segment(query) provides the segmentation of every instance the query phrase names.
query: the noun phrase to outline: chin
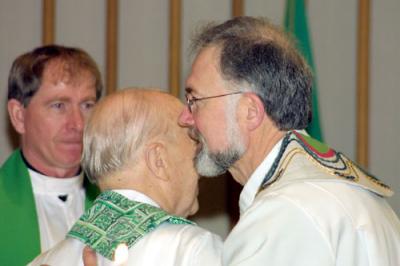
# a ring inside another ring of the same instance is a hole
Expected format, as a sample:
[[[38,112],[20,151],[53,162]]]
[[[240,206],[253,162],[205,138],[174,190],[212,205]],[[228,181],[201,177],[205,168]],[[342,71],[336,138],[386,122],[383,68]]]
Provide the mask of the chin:
[[[80,165],[81,155],[81,153],[75,152],[66,152],[62,153],[55,153],[53,157],[54,159],[67,166],[67,165],[73,167],[79,165]]]
[[[68,169],[76,168],[80,168],[80,157],[79,159],[73,158],[72,158],[69,160],[60,161],[59,165],[61,166],[62,164],[63,168],[70,168]]]

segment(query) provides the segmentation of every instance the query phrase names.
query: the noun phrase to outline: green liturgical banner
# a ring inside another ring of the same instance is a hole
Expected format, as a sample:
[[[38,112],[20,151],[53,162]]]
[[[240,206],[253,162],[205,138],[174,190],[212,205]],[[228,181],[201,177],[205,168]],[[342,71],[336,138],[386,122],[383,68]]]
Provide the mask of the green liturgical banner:
[[[286,7],[284,25],[287,32],[291,33],[296,40],[297,47],[311,68],[314,76],[313,84],[312,89],[312,120],[306,129],[309,134],[314,138],[320,141],[323,141],[323,135],[319,115],[318,93],[316,75],[316,70],[314,63],[311,44],[311,40],[308,28],[308,23],[307,6],[305,0],[286,0]]]

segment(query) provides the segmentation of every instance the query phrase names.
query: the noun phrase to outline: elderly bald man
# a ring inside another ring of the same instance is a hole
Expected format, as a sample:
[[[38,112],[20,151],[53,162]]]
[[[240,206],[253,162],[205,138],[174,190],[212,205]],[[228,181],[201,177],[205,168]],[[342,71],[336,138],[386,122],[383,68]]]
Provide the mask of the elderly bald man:
[[[196,226],[184,217],[195,213],[198,209],[198,176],[194,169],[193,161],[195,146],[184,128],[178,126],[177,119],[179,114],[183,109],[183,104],[173,96],[155,90],[133,89],[125,89],[106,97],[97,104],[89,118],[84,132],[82,166],[92,181],[99,185],[102,192],[93,205],[75,224],[68,234],[66,239],[49,251],[36,258],[30,265],[83,265],[82,258],[83,248],[87,245],[96,251],[98,265],[115,265],[117,245],[124,244],[129,248],[127,261],[123,265],[219,265],[222,247],[220,238]]]

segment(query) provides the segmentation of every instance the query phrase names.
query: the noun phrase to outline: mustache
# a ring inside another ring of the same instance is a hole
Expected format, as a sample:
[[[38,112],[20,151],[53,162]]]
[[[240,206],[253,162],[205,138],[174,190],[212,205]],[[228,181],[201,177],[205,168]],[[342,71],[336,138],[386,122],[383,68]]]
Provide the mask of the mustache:
[[[204,149],[207,149],[207,144],[206,140],[202,134],[195,128],[190,128],[188,132],[189,137],[195,142],[198,147],[198,149],[196,153],[196,157],[200,154],[198,153],[204,152]]]

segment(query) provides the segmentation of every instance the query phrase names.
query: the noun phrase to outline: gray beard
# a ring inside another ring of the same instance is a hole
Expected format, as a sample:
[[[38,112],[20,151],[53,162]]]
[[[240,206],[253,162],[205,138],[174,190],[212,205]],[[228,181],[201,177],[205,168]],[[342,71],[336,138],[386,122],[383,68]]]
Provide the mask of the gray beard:
[[[192,133],[202,146],[200,151],[196,155],[194,159],[195,168],[200,175],[206,177],[211,177],[220,175],[228,171],[228,169],[245,153],[245,148],[241,139],[238,126],[234,114],[237,103],[237,99],[232,99],[226,107],[225,115],[227,120],[227,126],[226,135],[228,143],[228,147],[225,151],[211,152],[209,149],[203,136],[195,129]]]
[[[202,144],[202,148],[196,155],[194,159],[194,163],[197,171],[201,176],[212,177],[220,175],[228,171],[228,170],[240,157],[242,153],[234,147],[229,147],[226,151],[218,152],[214,153],[210,152],[203,138],[199,136]]]

